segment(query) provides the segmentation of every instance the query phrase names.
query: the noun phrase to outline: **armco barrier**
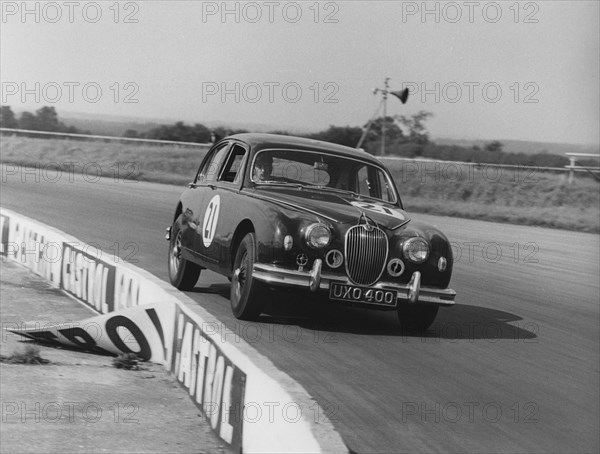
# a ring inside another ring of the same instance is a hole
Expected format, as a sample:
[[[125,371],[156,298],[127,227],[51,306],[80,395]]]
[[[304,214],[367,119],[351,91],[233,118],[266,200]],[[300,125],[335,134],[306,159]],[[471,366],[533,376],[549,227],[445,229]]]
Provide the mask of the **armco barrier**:
[[[70,325],[27,326],[14,331],[31,338],[50,340],[88,349],[113,353],[133,352],[144,358],[164,365],[188,392],[192,400],[201,410],[217,434],[236,452],[348,452],[341,438],[315,402],[302,387],[244,341],[228,342],[221,323],[188,297],[146,271],[128,264],[102,258],[93,247],[86,246],[70,235],[8,210],[0,208],[1,260],[11,260],[21,263],[71,296],[101,314]]]

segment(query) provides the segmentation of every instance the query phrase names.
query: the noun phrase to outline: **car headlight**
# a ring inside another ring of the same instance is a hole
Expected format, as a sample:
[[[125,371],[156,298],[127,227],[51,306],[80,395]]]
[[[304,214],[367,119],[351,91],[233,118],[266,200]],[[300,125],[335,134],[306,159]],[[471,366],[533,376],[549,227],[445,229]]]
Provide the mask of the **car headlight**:
[[[426,240],[422,238],[414,237],[416,238],[411,238],[404,242],[402,250],[405,258],[411,262],[419,264],[424,262],[428,259],[429,255],[429,246]]]
[[[330,243],[331,239],[331,233],[328,227],[323,224],[319,223],[315,223],[310,225],[306,228],[305,234],[305,238],[307,245],[313,248],[321,248],[325,247]]]

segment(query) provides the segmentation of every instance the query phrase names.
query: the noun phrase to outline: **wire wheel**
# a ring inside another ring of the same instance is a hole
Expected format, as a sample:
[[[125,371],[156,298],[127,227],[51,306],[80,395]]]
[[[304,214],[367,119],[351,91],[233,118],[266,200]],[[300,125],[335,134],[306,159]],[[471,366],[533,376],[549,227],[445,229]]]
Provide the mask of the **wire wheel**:
[[[181,238],[182,232],[178,231],[174,243],[170,249],[169,260],[170,271],[171,275],[175,276],[178,272],[181,265]]]
[[[237,250],[234,262],[230,299],[233,314],[239,319],[248,320],[253,320],[257,318],[262,311],[263,302],[265,295],[265,289],[262,283],[257,281],[253,277],[252,272],[255,261],[255,237],[254,233],[248,233],[241,242]]]
[[[168,265],[169,277],[171,284],[180,290],[190,290],[194,288],[202,269],[202,267],[183,258],[182,254],[183,246],[182,215],[180,215],[174,223],[171,229],[171,239],[169,244],[168,261]]]

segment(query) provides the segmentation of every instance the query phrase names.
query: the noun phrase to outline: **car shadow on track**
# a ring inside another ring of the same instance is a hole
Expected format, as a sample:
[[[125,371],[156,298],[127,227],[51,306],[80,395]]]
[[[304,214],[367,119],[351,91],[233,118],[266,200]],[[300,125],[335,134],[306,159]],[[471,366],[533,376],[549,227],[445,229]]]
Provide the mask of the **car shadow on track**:
[[[301,314],[286,313],[282,314],[277,311],[270,311],[270,317],[261,316],[261,321],[271,323],[297,325],[303,328],[321,331],[367,335],[380,335],[455,340],[474,340],[483,339],[491,341],[503,339],[537,342],[539,327],[536,323],[524,320],[518,315],[500,310],[462,304],[457,304],[450,308],[441,308],[436,319],[427,331],[422,333],[407,333],[401,331],[395,312],[384,312],[355,308],[320,308],[316,310],[301,311]]]
[[[518,315],[508,312],[484,307],[461,304],[440,308],[437,318],[426,332],[416,334],[401,332],[395,311],[379,311],[366,308],[350,307],[337,303],[306,301],[305,297],[286,293],[267,298],[264,314],[259,317],[259,322],[283,325],[296,325],[303,328],[321,331],[369,335],[380,335],[446,339],[451,340],[473,340],[480,339],[493,340],[506,339],[536,342],[540,328],[535,322],[525,320]],[[226,282],[203,287],[197,287],[191,292],[219,295],[228,300],[231,286]]]
[[[509,312],[478,306],[474,306],[463,304],[457,304],[453,307],[441,309],[436,319],[427,332],[421,337],[438,337],[451,340],[456,339],[484,339],[488,340],[503,339],[536,341],[539,331],[539,325],[532,321],[526,320],[519,316]]]
[[[188,292],[202,294],[212,294],[219,295],[229,300],[230,294],[230,290],[231,284],[227,283],[216,283],[209,286],[200,287],[196,287]]]

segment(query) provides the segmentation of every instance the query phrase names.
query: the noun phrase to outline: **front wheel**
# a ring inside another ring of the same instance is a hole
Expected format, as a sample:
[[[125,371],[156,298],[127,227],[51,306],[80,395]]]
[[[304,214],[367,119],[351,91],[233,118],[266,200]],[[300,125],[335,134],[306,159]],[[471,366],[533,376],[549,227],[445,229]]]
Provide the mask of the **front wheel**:
[[[410,305],[406,304],[399,307],[397,311],[398,318],[402,332],[405,333],[418,333],[426,331],[431,325],[435,319],[439,310],[439,306],[435,305]]]
[[[255,261],[256,254],[255,247],[255,237],[254,233],[248,233],[241,242],[237,250],[234,262],[233,275],[231,282],[231,294],[230,298],[233,315],[237,318],[244,320],[253,320],[257,318],[262,311],[263,302],[266,295],[266,290],[263,284],[257,281],[253,278],[253,268]]]
[[[202,269],[200,266],[185,259],[181,256],[182,246],[182,216],[181,213],[174,223],[171,229],[171,236],[169,244],[168,265],[170,283],[180,290],[190,290],[194,288]]]

